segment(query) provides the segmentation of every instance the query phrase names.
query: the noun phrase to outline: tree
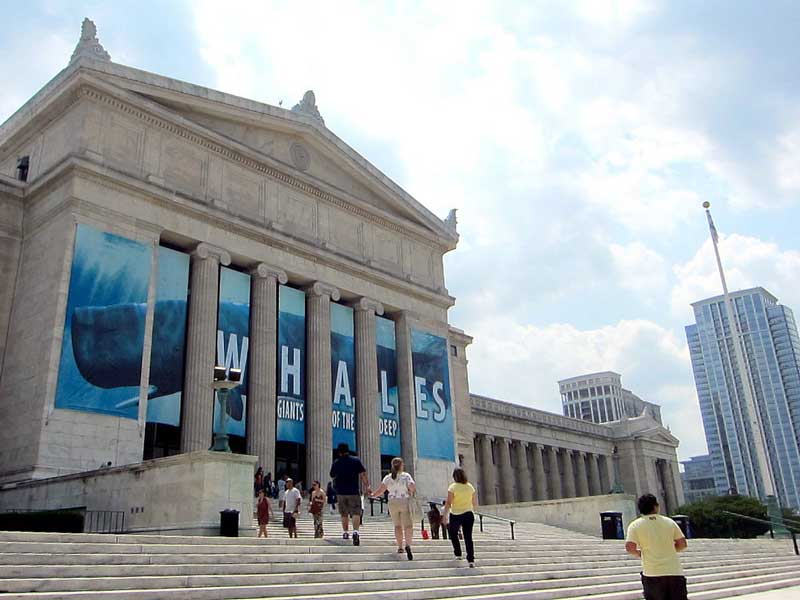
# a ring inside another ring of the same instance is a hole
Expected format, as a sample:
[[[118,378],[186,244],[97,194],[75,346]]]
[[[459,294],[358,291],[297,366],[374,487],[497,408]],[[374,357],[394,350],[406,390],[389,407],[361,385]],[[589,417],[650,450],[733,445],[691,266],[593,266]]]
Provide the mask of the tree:
[[[767,507],[758,500],[747,496],[732,495],[707,498],[681,506],[677,512],[690,518],[694,537],[719,538],[729,537],[740,538],[753,538],[766,533],[769,529],[768,525],[752,521],[728,514],[722,511],[727,511],[750,517],[764,520],[768,519]]]

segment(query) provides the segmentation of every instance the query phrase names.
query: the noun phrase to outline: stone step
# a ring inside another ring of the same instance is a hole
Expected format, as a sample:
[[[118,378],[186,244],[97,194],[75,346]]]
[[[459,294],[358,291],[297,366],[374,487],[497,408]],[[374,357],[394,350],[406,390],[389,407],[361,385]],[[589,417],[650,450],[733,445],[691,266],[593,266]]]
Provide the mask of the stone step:
[[[94,598],[113,598],[117,600],[207,600],[291,597],[295,600],[362,597],[404,600],[429,600],[449,598],[509,598],[542,599],[594,597],[604,593],[625,592],[641,593],[639,581],[627,574],[615,576],[594,576],[577,579],[555,579],[531,581],[522,574],[503,576],[490,576],[465,568],[464,575],[433,580],[425,578],[405,578],[401,580],[354,581],[343,583],[299,584],[292,582],[270,585],[199,587],[195,588],[177,587],[146,590],[129,590],[19,593],[13,592],[4,595],[4,600],[21,600],[25,598],[87,600]],[[763,583],[789,578],[794,566],[778,569],[750,570],[742,572],[734,578],[725,573],[716,573],[695,576],[692,580],[691,591],[703,591]]]
[[[110,577],[86,577],[58,578],[47,572],[41,572],[37,578],[0,579],[0,589],[9,592],[81,591],[158,589],[177,587],[189,587],[193,588],[265,585],[278,585],[285,582],[285,573],[267,574],[263,573],[222,575],[190,575],[185,573],[168,576],[129,576],[122,574]],[[601,581],[626,579],[636,575],[638,566],[620,566],[616,567],[550,570],[527,566],[522,568],[500,567],[492,569],[481,566],[480,575],[465,576],[463,564],[452,561],[449,569],[421,569],[414,571],[414,580],[421,583],[426,580],[438,583],[457,577],[459,583],[468,583],[473,579],[487,584],[514,581],[565,580],[581,577],[584,582],[596,577]],[[374,581],[381,585],[384,581],[407,579],[409,570],[393,570],[366,569],[360,572],[329,571],[316,573],[293,573],[292,585],[323,584],[336,585]],[[740,564],[711,567],[705,566],[687,570],[693,578],[710,574],[734,574],[738,577],[745,573],[792,573],[797,565],[792,561],[761,564],[754,572]]]
[[[21,578],[113,577],[124,576],[201,575],[265,574],[276,573],[322,574],[327,577],[334,576],[348,577],[352,571],[367,570],[372,574],[393,569],[400,577],[403,570],[414,570],[433,577],[440,571],[445,572],[458,566],[452,557],[443,560],[407,561],[403,558],[369,562],[323,563],[261,563],[257,562],[229,563],[127,564],[53,564],[51,555],[40,555],[41,564],[25,564],[0,566],[0,579]],[[569,562],[555,558],[548,561],[538,560],[533,564],[519,563],[509,564],[507,560],[482,558],[480,564],[483,573],[519,572],[524,571],[546,572],[569,571],[574,573],[588,569],[607,572],[614,570],[628,571],[639,569],[638,561],[614,560],[617,556],[606,560],[593,560],[588,557],[577,557]],[[734,558],[722,558],[715,561],[720,570],[750,565],[754,562],[751,556]],[[760,559],[758,564],[769,566],[795,563],[794,557],[785,556],[769,559]],[[705,569],[708,562],[705,558],[698,558],[693,561],[685,560],[687,571]]]

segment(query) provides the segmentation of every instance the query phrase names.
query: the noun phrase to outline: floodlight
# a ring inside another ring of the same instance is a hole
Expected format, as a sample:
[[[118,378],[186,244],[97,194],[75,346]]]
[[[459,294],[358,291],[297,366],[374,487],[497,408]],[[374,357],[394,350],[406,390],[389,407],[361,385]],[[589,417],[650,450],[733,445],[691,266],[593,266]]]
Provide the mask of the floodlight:
[[[226,380],[226,371],[225,367],[218,365],[214,367],[214,373],[213,377],[215,382],[222,381]]]
[[[242,373],[241,369],[231,368],[228,372],[228,380],[232,382],[240,382]]]

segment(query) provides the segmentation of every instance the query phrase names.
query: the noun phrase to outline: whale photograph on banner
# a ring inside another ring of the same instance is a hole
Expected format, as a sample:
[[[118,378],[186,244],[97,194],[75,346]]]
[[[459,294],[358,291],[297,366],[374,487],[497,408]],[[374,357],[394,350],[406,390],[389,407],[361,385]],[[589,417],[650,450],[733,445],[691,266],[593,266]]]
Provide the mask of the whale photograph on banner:
[[[181,403],[183,384],[189,274],[190,258],[188,254],[159,246],[158,251],[156,291],[156,300],[153,323],[147,411],[146,422],[175,426],[180,424]]]
[[[379,417],[380,451],[382,455],[400,456],[401,452],[401,443],[399,423],[399,412],[396,361],[396,348],[395,325],[394,321],[381,317],[376,317],[377,368],[378,372],[378,403]]]
[[[226,267],[221,267],[219,281],[219,304],[216,345],[216,364],[225,367],[227,372],[232,368],[241,369],[241,384],[229,391],[226,408],[228,422],[223,433],[220,427],[221,416],[218,401],[214,401],[214,432],[245,437],[247,380],[247,363],[249,351],[250,284],[251,280],[249,275]]]
[[[330,303],[331,317],[331,359],[332,419],[332,443],[334,448],[343,443],[347,443],[351,451],[357,451],[356,442],[356,414],[354,392],[355,376],[354,310],[350,307],[335,303]]]
[[[451,461],[455,460],[454,418],[450,392],[447,343],[445,338],[427,332],[411,329],[412,364],[417,432],[417,451],[419,457]]]
[[[305,292],[280,284],[278,294],[278,345],[277,402],[277,425],[276,440],[283,442],[305,443],[305,321],[306,299]]]
[[[110,233],[102,232],[79,223],[76,230],[55,403],[56,408],[102,413],[133,419],[138,418],[138,411],[146,312],[152,252],[152,246]]]

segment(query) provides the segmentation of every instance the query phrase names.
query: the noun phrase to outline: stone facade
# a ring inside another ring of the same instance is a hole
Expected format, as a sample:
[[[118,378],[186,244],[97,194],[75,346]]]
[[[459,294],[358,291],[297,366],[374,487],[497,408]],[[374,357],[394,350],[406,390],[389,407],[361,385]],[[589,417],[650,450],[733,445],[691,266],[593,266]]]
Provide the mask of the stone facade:
[[[210,379],[215,360],[214,321],[218,304],[219,268],[228,265],[251,275],[250,358],[246,451],[268,470],[275,466],[276,288],[284,283],[306,292],[306,479],[326,480],[331,456],[330,302],[355,307],[356,389],[361,455],[374,483],[382,465],[374,420],[363,415],[364,407],[375,413],[375,317],[380,314],[394,321],[399,418],[403,454],[424,495],[442,496],[454,463],[422,457],[418,452],[416,379],[413,372],[412,331],[421,330],[446,339],[457,462],[476,475],[484,502],[541,500],[604,493],[614,485],[613,464],[626,491],[655,490],[672,476],[677,441],[658,425],[634,420],[605,427],[470,395],[465,351],[473,339],[447,323],[447,310],[455,303],[444,284],[443,255],[457,247],[455,211],[444,220],[435,216],[327,129],[311,92],[292,110],[266,105],[110,62],[89,21],[70,64],[0,127],[0,430],[0,482],[26,481],[95,470],[100,465],[134,465],[143,459],[155,295],[154,277],[148,292],[137,420],[55,407],[76,227],[79,223],[157,248],[160,243],[192,255],[179,452],[205,451],[210,446],[213,398]],[[24,178],[17,167],[25,156],[29,165]]]

